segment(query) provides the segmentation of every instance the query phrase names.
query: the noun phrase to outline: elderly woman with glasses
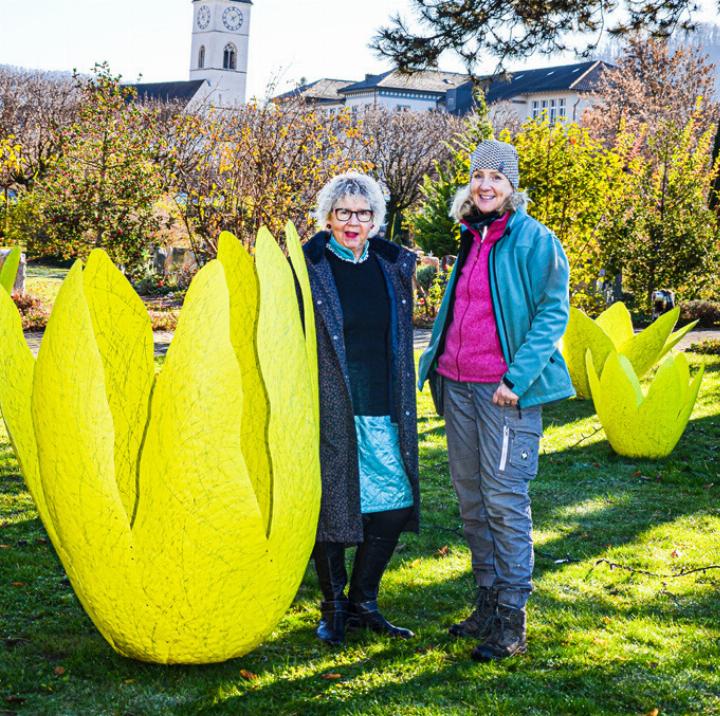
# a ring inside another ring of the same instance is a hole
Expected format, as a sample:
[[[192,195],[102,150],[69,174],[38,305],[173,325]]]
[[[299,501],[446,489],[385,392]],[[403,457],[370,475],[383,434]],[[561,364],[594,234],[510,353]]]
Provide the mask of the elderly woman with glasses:
[[[412,282],[416,261],[414,254],[399,246],[375,237],[385,217],[385,201],[376,180],[352,171],[335,177],[319,193],[315,215],[321,230],[304,245],[316,318],[320,395],[320,456],[322,480],[321,509],[313,557],[323,598],[317,636],[331,646],[344,642],[346,628],[365,628],[393,637],[412,638],[412,631],[389,623],[377,608],[378,586],[403,530],[418,530],[418,461],[412,326]],[[345,564],[345,548],[357,544],[350,580]]]
[[[541,405],[573,396],[573,386],[557,344],[565,330],[569,314],[569,266],[559,240],[547,227],[527,214],[524,195],[518,191],[520,177],[517,152],[511,144],[486,139],[472,152],[469,183],[458,191],[450,214],[460,223],[460,250],[435,322],[429,346],[420,359],[420,387],[429,378],[438,413],[445,415],[450,473],[456,491],[478,592],[471,615],[450,627],[450,634],[478,640],[471,657],[482,662],[514,656],[526,650],[526,602],[532,589],[533,549],[529,483],[537,474],[539,441],[542,432]]]

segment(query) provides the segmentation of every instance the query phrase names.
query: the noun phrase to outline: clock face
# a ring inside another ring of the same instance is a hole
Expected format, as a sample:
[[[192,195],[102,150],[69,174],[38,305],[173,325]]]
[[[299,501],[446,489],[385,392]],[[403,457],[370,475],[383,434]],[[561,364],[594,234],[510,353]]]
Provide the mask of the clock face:
[[[211,15],[210,9],[206,6],[201,6],[198,11],[196,20],[198,28],[202,30],[206,29],[210,23]]]
[[[238,8],[230,7],[223,10],[222,19],[223,24],[229,31],[236,31],[240,29],[243,23],[243,17],[242,13]]]

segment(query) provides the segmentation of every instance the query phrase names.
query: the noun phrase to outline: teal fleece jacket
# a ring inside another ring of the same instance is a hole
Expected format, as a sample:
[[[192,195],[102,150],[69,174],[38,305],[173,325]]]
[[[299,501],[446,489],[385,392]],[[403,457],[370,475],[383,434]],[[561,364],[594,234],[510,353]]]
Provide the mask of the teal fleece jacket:
[[[557,346],[565,331],[569,316],[569,265],[560,242],[551,231],[521,208],[511,215],[504,234],[493,247],[488,258],[491,295],[501,345],[508,368],[503,380],[519,397],[519,407],[530,407],[571,397],[575,394],[566,365]],[[433,329],[429,345],[420,358],[418,386],[421,390],[434,368],[443,349],[446,329],[452,319],[453,295],[466,253],[467,239],[463,231],[460,253],[450,276]]]

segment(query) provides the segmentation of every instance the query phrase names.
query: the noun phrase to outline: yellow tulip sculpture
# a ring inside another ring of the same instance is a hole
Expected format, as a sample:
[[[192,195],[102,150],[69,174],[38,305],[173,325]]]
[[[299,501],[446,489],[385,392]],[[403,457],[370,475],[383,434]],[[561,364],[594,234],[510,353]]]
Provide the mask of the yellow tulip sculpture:
[[[232,234],[220,236],[218,257],[199,270],[190,287],[162,370],[155,376],[151,325],[142,301],[102,250],[92,252],[85,267],[76,261],[60,289],[36,362],[24,341],[19,316],[8,294],[0,290],[0,408],[30,493],[78,597],[94,624],[116,651],[128,657],[159,663],[210,663],[246,654],[269,634],[290,605],[303,576],[314,541],[320,498],[315,332],[307,275],[297,233],[289,224],[286,243],[303,297],[305,324],[303,333],[291,266],[267,230],[259,231],[254,261]]]
[[[592,353],[588,350],[586,356],[586,366],[594,406],[613,450],[620,455],[635,458],[659,458],[667,456],[675,447],[686,427],[697,397],[704,370],[703,366],[690,382],[687,359],[682,353],[669,356],[660,366],[645,396],[631,362],[626,356],[613,351],[607,356],[600,377],[596,371]]]
[[[629,359],[637,377],[641,377],[669,351],[696,325],[697,320],[672,333],[679,316],[679,306],[661,316],[644,330],[635,334],[630,313],[621,301],[613,304],[594,320],[577,308],[571,307],[569,322],[562,343],[562,353],[567,365],[578,398],[590,399],[590,393],[585,358],[587,350],[591,351],[596,374],[600,372],[608,355],[614,350]]]

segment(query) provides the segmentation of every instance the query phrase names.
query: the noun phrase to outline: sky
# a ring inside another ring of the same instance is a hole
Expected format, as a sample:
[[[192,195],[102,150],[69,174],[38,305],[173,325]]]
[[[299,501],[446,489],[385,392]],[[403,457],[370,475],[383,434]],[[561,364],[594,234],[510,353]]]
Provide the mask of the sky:
[[[113,73],[122,75],[124,81],[135,82],[140,74],[145,82],[189,79],[190,45],[193,13],[191,0],[0,0],[0,64],[48,70],[89,72],[95,62],[108,61]],[[365,73],[378,73],[391,68],[388,62],[377,58],[367,46],[379,26],[388,23],[389,15],[397,11],[409,17],[410,0],[365,0],[350,2],[345,0],[254,0],[251,19],[248,77],[248,96],[265,96],[267,84],[276,78],[278,91],[294,86],[301,79],[313,80],[323,77],[352,80],[362,79]],[[715,0],[700,0],[704,9],[697,18],[703,21],[718,20]],[[574,60],[572,56],[551,59],[539,55],[530,61],[530,67]],[[440,68],[447,71],[463,71],[457,58],[442,57]],[[489,58],[480,71],[492,72],[495,63]]]

